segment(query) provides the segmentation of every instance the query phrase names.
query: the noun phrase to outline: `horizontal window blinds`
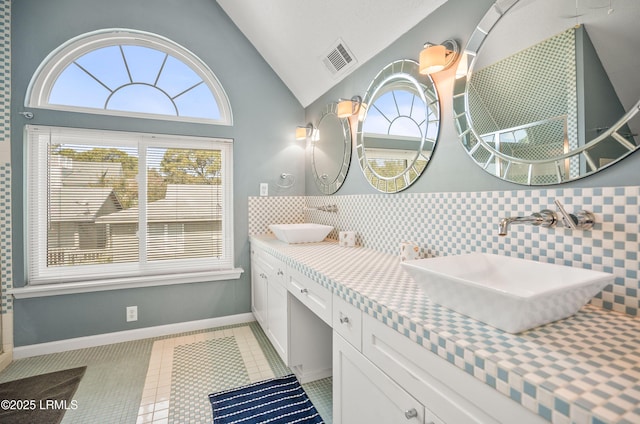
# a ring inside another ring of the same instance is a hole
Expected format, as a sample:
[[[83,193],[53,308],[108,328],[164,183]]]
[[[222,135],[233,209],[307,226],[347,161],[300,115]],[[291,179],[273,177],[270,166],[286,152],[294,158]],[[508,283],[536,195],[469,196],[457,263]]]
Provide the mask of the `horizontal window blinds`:
[[[36,126],[27,126],[29,158],[27,174],[29,250],[28,267],[30,284],[50,283],[170,273],[200,272],[208,270],[231,269],[233,264],[232,182],[231,178],[232,144],[229,140]]]

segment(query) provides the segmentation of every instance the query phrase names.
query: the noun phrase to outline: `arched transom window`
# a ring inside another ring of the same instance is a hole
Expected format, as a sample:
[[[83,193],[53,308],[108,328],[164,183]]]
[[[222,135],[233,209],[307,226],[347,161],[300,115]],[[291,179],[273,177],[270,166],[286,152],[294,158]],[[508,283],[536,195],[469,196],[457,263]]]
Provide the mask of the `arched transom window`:
[[[130,30],[104,30],[74,38],[52,53],[43,63],[31,82],[26,101],[28,107],[66,110],[124,116],[171,119],[195,122],[205,122],[226,125],[232,125],[231,110],[228,99],[220,83],[207,65],[191,52],[168,39],[153,34]]]

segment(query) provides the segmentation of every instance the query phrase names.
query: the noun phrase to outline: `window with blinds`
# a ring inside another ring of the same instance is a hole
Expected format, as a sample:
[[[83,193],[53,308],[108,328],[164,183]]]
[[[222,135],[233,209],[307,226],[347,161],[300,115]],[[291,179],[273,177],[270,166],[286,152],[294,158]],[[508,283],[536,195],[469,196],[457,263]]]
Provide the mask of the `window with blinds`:
[[[26,126],[29,157],[27,172],[29,252],[28,257],[28,279],[30,284],[37,284],[131,277],[159,274],[199,272],[233,268],[232,175],[232,145],[231,140],[36,126]]]

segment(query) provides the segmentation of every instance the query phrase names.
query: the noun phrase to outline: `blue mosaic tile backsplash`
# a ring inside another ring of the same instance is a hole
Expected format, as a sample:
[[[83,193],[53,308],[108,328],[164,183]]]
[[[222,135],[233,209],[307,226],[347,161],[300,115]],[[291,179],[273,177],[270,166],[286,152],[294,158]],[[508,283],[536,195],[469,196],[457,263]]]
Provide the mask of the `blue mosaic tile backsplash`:
[[[324,205],[337,204],[338,214],[305,209],[305,221],[332,225],[336,228],[329,237],[336,238],[339,230],[357,231],[357,244],[386,253],[399,254],[399,244],[404,241],[411,241],[420,245],[422,257],[427,257],[477,252],[493,253],[607,272],[616,275],[615,282],[592,300],[593,305],[636,316],[640,308],[639,285],[638,277],[640,244],[638,237],[640,230],[640,187],[517,190],[509,191],[380,194],[317,196],[306,197],[306,206],[312,208]],[[573,230],[562,227],[540,228],[529,225],[512,225],[506,237],[498,236],[498,223],[502,217],[527,215],[545,209],[555,209],[555,199],[560,200],[568,212],[575,213],[583,209],[595,213],[596,223],[590,231]],[[279,204],[283,210],[292,203],[291,197],[251,198],[250,222],[265,222],[264,214],[272,214]],[[265,226],[250,226],[250,233],[256,234],[269,232]],[[296,213],[296,220],[290,222],[300,222]]]

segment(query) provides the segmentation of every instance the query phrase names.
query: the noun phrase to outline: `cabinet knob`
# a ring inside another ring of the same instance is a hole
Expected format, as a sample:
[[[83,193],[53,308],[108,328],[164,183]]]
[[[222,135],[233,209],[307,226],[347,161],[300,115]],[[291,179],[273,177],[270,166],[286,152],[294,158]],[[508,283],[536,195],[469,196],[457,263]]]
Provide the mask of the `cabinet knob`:
[[[306,294],[308,293],[308,289],[307,288],[304,288],[300,289],[300,291],[302,294]]]
[[[406,419],[410,419],[414,418],[418,416],[418,413],[416,409],[414,408],[411,409],[406,411],[405,410],[405,415]]]
[[[280,268],[277,273],[277,275],[284,275],[284,273]]]
[[[260,273],[260,275],[259,276],[264,279],[266,279],[267,278],[265,274],[264,273]]]
[[[340,319],[340,323],[343,324],[348,324],[350,321],[348,317],[346,316],[341,316]]]

